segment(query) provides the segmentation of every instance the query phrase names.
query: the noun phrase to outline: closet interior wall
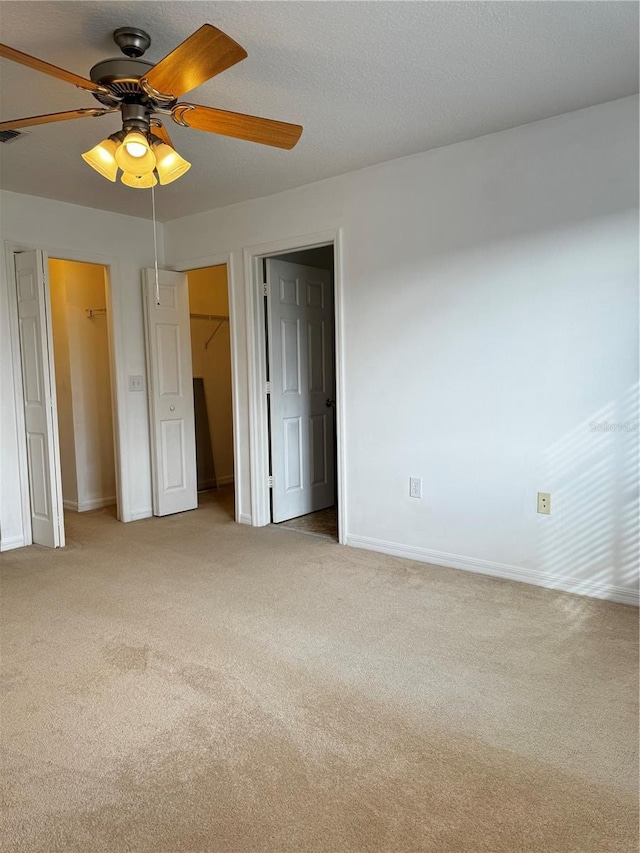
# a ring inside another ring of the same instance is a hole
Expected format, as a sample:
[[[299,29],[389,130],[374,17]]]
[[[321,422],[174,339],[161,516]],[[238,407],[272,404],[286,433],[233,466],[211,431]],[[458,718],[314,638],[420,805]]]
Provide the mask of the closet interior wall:
[[[234,477],[231,364],[228,287],[226,265],[221,265],[188,271],[192,361],[196,410],[196,441],[198,449],[198,489],[204,489],[233,483]],[[211,463],[204,451],[206,441],[211,445]]]
[[[83,511],[116,504],[116,485],[106,296],[105,281],[106,269],[100,265],[50,258],[49,265],[53,340],[64,509]]]

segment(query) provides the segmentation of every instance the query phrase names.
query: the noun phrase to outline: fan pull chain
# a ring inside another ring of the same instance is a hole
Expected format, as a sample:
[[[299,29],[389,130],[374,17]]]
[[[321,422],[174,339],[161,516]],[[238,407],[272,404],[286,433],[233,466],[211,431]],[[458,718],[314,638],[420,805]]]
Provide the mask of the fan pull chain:
[[[154,186],[151,187],[152,201],[153,235],[154,239],[154,263],[155,277],[156,299],[156,304],[160,306],[159,291],[159,281],[158,266],[157,245],[156,220],[155,195],[155,189]]]

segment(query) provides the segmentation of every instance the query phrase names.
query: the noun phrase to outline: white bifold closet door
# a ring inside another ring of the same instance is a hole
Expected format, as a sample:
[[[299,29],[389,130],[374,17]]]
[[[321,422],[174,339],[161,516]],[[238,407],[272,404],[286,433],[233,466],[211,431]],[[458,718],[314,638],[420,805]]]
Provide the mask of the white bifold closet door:
[[[197,475],[189,309],[188,281],[187,274],[160,270],[157,289],[154,269],[145,269],[144,276],[145,325],[147,356],[147,377],[151,441],[153,504],[153,515],[162,516],[197,508]]]
[[[32,537],[34,543],[51,547],[60,547],[65,545],[56,398],[51,331],[51,314],[47,281],[47,256],[41,249],[15,253],[18,317],[22,372]]]

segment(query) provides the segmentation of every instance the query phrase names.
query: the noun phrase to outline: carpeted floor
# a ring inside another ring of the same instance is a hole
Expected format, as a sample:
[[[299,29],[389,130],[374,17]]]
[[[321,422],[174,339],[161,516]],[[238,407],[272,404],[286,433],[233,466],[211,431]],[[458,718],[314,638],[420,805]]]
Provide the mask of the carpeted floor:
[[[341,547],[327,540],[273,528],[253,529],[232,523],[225,497],[212,493],[194,513],[121,525],[107,509],[67,518],[68,548],[56,552],[38,547],[2,554],[2,643],[4,696],[2,722],[4,810],[3,849],[15,853],[395,853],[630,853],[637,851],[637,610],[627,607]]]

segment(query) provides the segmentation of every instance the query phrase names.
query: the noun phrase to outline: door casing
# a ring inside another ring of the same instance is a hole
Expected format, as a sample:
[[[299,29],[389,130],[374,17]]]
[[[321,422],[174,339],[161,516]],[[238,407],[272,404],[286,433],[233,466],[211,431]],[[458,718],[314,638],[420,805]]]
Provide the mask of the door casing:
[[[35,249],[42,249],[50,259],[55,259],[95,264],[106,268],[106,296],[112,409],[118,518],[122,521],[132,520],[131,511],[128,499],[128,467],[129,447],[120,400],[126,386],[126,377],[123,371],[119,371],[118,346],[122,346],[120,325],[114,321],[114,315],[118,316],[118,303],[115,295],[118,289],[115,285],[120,279],[119,261],[114,257],[38,245],[4,241],[5,264],[8,286],[9,321],[17,437],[21,513],[24,545],[32,545],[32,539],[25,420],[23,404],[23,389],[22,364],[20,348],[14,254]],[[47,316],[47,321],[51,335],[51,317]]]
[[[248,353],[250,468],[251,474],[251,518],[253,526],[264,526],[271,523],[269,491],[269,439],[266,391],[266,352],[262,266],[262,258],[329,245],[334,245],[334,276],[336,419],[336,470],[338,501],[338,542],[345,544],[347,527],[345,446],[343,293],[342,229],[335,229],[247,247],[243,249]]]

